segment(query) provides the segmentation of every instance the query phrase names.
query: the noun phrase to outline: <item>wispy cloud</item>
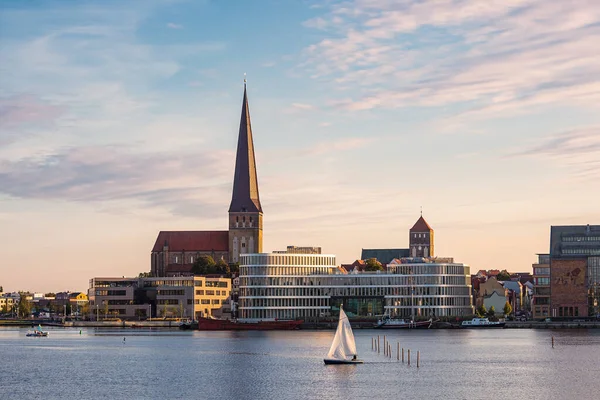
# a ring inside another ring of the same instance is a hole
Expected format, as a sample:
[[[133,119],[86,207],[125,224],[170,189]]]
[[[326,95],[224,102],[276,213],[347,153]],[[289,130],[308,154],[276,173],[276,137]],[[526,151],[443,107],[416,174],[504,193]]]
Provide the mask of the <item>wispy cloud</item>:
[[[579,178],[585,179],[592,178],[600,178],[600,126],[590,126],[570,130],[553,135],[540,141],[539,140],[525,148],[515,151],[508,156],[513,157],[520,157],[524,156],[540,158],[573,170],[575,175]]]
[[[183,29],[183,25],[177,24],[172,22],[168,22],[166,26],[171,29]]]
[[[376,0],[356,1],[332,4],[328,13],[314,19],[304,25],[329,32],[327,37],[305,49],[305,61],[301,66],[316,79],[334,79],[339,86],[353,85],[353,96],[339,99],[334,103],[344,109],[353,111],[377,108],[422,107],[462,105],[461,119],[522,113],[527,107],[551,104],[575,105],[597,109],[600,102],[600,53],[590,51],[600,39],[600,3],[581,0],[567,3],[536,0],[488,1],[483,4],[466,0],[430,1],[421,2]]]
[[[31,199],[56,199],[81,202],[110,202],[124,200],[138,200],[148,207],[162,207],[175,213],[193,201],[200,208],[214,204],[220,204],[223,197],[227,197],[230,190],[232,152],[224,151],[211,151],[201,154],[197,152],[176,153],[136,153],[124,147],[109,146],[73,147],[47,155],[27,158],[16,161],[0,161],[0,193],[18,198]]]

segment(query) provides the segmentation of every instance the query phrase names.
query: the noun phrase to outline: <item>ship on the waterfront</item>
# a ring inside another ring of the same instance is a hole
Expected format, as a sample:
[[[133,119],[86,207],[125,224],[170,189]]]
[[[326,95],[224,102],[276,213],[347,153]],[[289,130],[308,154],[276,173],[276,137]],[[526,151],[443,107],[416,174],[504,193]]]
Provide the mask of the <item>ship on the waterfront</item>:
[[[491,321],[487,318],[474,318],[469,321],[463,321],[460,328],[502,328],[506,325],[504,321]]]
[[[373,328],[382,329],[427,329],[431,327],[433,320],[431,319],[424,321],[416,321],[411,320],[390,318],[390,316],[385,316],[375,324]]]
[[[254,322],[235,320],[205,318],[200,318],[197,322],[197,329],[200,330],[275,330],[290,330],[299,329],[301,324],[305,321],[301,320],[280,320],[258,321]]]

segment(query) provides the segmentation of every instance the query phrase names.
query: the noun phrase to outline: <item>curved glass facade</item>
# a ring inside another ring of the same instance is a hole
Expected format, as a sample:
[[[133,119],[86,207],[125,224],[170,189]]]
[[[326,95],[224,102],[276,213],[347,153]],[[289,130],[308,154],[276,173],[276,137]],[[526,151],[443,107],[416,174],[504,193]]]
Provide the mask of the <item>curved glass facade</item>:
[[[375,316],[385,312],[393,316],[404,317],[457,316],[473,314],[469,266],[458,263],[436,263],[434,259],[419,258],[402,260],[402,264],[389,264],[386,272],[343,273],[337,266],[334,255],[268,253],[241,255],[240,275],[239,318],[251,320],[314,318],[330,315],[342,303],[350,316]]]

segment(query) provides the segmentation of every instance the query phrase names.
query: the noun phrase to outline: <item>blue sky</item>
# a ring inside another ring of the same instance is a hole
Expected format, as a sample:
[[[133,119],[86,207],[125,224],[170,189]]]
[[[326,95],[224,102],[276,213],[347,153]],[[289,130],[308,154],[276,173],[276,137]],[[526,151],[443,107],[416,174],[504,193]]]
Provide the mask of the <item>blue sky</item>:
[[[549,225],[600,223],[600,52],[600,3],[592,1],[556,2],[521,0],[476,2],[459,0],[429,1],[356,0],[352,1],[0,1],[0,243],[0,284],[7,290],[84,290],[92,276],[132,275],[149,270],[149,251],[159,230],[225,229],[233,174],[235,146],[241,102],[243,73],[247,76],[262,204],[265,212],[265,251],[292,245],[316,245],[338,256],[338,262],[352,262],[363,248],[407,246],[408,232],[423,205],[424,215],[436,232],[436,252],[481,269],[529,270],[537,252],[548,251]]]

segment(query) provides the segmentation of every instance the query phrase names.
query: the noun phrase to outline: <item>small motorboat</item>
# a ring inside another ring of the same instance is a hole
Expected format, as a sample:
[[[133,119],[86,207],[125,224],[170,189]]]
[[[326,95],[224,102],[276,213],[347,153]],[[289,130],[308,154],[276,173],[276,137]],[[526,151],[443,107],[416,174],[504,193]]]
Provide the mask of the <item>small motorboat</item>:
[[[47,331],[43,331],[41,325],[38,325],[38,327],[31,331],[27,332],[26,336],[29,337],[44,337],[48,336],[48,332]]]
[[[340,306],[340,315],[337,329],[330,349],[324,361],[325,364],[362,364],[364,360],[358,360],[357,355],[356,346],[351,326],[347,316]]]

